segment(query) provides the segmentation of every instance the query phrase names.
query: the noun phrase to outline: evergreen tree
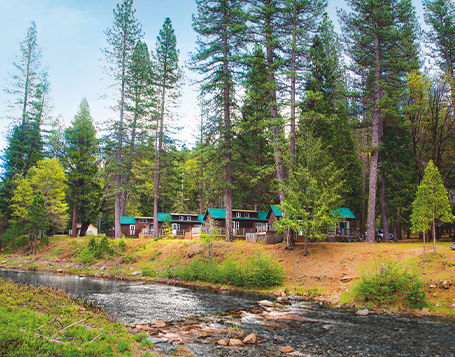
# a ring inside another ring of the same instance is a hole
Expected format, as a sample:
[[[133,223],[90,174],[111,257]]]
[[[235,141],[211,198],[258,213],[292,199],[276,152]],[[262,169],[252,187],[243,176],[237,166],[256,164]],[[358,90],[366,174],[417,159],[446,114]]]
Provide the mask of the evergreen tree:
[[[305,85],[306,95],[303,102],[302,111],[301,130],[310,130],[315,137],[321,138],[323,145],[326,149],[327,154],[334,163],[336,169],[340,171],[340,179],[345,181],[343,194],[344,204],[352,210],[355,214],[359,216],[361,201],[360,182],[361,170],[350,128],[348,118],[348,104],[346,99],[348,94],[345,83],[348,81],[344,66],[340,59],[341,55],[341,47],[331,22],[325,14],[316,34],[309,52],[308,61],[309,70]]]
[[[455,62],[455,7],[452,0],[423,0],[425,22],[431,29],[426,33],[428,42],[432,45],[430,56],[436,58],[437,64],[446,75],[451,86],[452,98],[455,98],[454,70]]]
[[[201,86],[202,95],[209,95],[212,99],[210,103],[212,112],[217,114],[221,110],[224,121],[224,126],[220,131],[223,138],[224,170],[226,219],[226,240],[232,240],[232,157],[232,147],[231,139],[232,135],[231,120],[234,103],[234,93],[236,69],[238,62],[236,57],[241,49],[245,44],[245,20],[242,8],[242,2],[238,0],[196,0],[198,8],[198,15],[193,17],[193,28],[199,35],[197,52],[192,57],[192,69],[203,75]]]
[[[155,158],[154,193],[154,227],[158,227],[158,213],[159,191],[161,168],[161,155],[163,147],[165,124],[164,126],[165,117],[171,107],[179,95],[177,87],[182,74],[179,65],[177,42],[170,19],[166,18],[162,28],[157,39],[155,61],[155,79],[157,83],[159,101],[158,108],[158,116],[157,139]],[[159,232],[155,228],[154,233],[155,238],[159,238]]]
[[[312,1],[302,0],[285,0],[284,5],[283,14],[284,20],[282,25],[282,29],[289,37],[285,46],[284,45],[285,52],[288,57],[289,66],[290,92],[291,96],[290,105],[290,133],[289,137],[290,145],[290,161],[292,165],[295,154],[295,135],[296,131],[295,126],[296,113],[297,101],[296,103],[297,90],[303,79],[302,73],[305,68],[304,59],[306,56],[311,37],[311,33],[316,31],[318,21],[323,11],[327,5],[327,1],[323,0]]]
[[[148,132],[154,127],[154,118],[152,118],[152,111],[153,105],[156,105],[152,77],[152,65],[147,46],[145,43],[140,40],[136,43],[130,67],[128,69],[128,78],[125,95],[125,102],[126,120],[124,140],[125,144],[123,155],[125,164],[122,197],[120,211],[120,215],[124,216],[128,202],[129,194],[135,187],[132,177],[132,168],[136,159],[138,159],[137,152],[137,147],[149,136]]]
[[[116,137],[116,161],[110,164],[114,166],[115,186],[115,197],[114,222],[115,238],[120,238],[121,232],[120,223],[122,194],[123,154],[124,134],[125,96],[126,86],[128,79],[128,69],[131,63],[136,43],[142,36],[141,26],[135,17],[135,11],[133,8],[133,0],[124,0],[121,4],[117,4],[116,9],[114,9],[114,20],[112,28],[105,30],[109,47],[103,50],[109,65],[108,72],[119,86],[119,97],[117,109],[119,112],[119,120],[115,123],[113,136]]]
[[[433,254],[436,255],[436,220],[453,223],[454,218],[448,197],[448,194],[444,187],[438,170],[430,159],[430,161],[425,171],[424,177],[417,190],[416,197],[412,205],[412,212],[411,219],[413,232],[424,232],[424,263],[425,261],[425,232],[432,228],[433,230]]]
[[[74,238],[77,234],[77,225],[78,219],[81,223],[81,228],[80,235],[84,237],[90,223],[94,221],[98,218],[100,207],[101,186],[98,180],[98,141],[96,138],[96,133],[90,113],[87,100],[84,98],[80,104],[78,112],[75,116],[70,126],[65,132],[66,152],[63,160],[67,173],[68,191],[67,196],[67,200],[73,213],[72,222],[72,235]]]
[[[354,0],[348,0],[348,4],[353,12],[349,13],[340,9],[339,14],[344,32],[349,54],[354,64],[353,69],[365,69],[372,80],[373,85],[372,102],[372,115],[373,119],[370,172],[368,220],[368,241],[374,242],[376,195],[378,180],[378,170],[380,145],[383,141],[384,120],[392,120],[397,110],[396,106],[398,94],[404,83],[404,77],[409,71],[418,68],[416,39],[418,28],[414,8],[410,0],[370,0],[366,1]],[[381,196],[382,224],[384,231],[384,236],[388,239],[388,230],[385,193],[385,171],[381,172]],[[381,163],[385,162],[382,156]]]
[[[233,143],[233,169],[237,173],[233,183],[237,188],[233,194],[233,200],[238,208],[242,208],[266,210],[271,202],[278,202],[277,187],[274,178],[273,163],[274,165],[273,149],[269,144],[268,124],[270,119],[268,79],[267,66],[262,48],[259,44],[254,46],[252,54],[246,56],[246,71],[242,83],[245,89],[244,104],[242,108],[242,117],[236,125],[236,137]]]

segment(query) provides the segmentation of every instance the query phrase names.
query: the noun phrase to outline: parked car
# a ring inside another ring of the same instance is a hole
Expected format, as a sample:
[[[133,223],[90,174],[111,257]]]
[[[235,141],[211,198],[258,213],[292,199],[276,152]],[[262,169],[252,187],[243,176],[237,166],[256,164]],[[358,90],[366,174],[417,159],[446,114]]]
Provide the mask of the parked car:
[[[377,242],[381,242],[379,241],[383,240],[383,229],[375,229],[375,238]],[[389,233],[389,240],[393,240],[393,234]],[[367,232],[365,232],[365,237],[367,236]]]

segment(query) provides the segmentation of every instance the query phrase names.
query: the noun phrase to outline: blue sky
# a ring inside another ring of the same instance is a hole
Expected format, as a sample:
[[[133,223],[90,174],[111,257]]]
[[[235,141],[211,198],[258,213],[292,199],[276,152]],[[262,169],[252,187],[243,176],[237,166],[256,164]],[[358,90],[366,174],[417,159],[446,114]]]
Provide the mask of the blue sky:
[[[19,44],[24,38],[31,21],[35,21],[37,27],[38,43],[42,50],[42,64],[48,67],[51,88],[52,118],[61,115],[67,126],[76,113],[81,99],[86,97],[90,106],[92,116],[97,124],[117,115],[110,108],[112,100],[101,98],[108,93],[109,81],[102,69],[105,62],[101,49],[106,46],[105,30],[112,25],[114,9],[118,1],[112,0],[0,0],[0,104],[0,149],[5,146],[5,132],[10,123],[4,118],[7,113],[6,101],[10,98],[3,90],[8,84],[8,73],[14,72],[13,61],[15,55],[19,55]],[[195,49],[196,35],[191,26],[191,16],[197,9],[194,0],[135,0],[136,16],[142,24],[146,42],[150,50],[155,47],[156,37],[166,17],[170,17],[175,31],[182,61],[186,61],[189,52]],[[197,92],[187,84],[183,89],[179,112],[180,122],[185,128],[179,137],[191,141],[197,122]],[[329,0],[328,12],[337,30],[339,27],[335,9],[344,6],[346,2]],[[422,16],[421,1],[414,1],[418,15]]]

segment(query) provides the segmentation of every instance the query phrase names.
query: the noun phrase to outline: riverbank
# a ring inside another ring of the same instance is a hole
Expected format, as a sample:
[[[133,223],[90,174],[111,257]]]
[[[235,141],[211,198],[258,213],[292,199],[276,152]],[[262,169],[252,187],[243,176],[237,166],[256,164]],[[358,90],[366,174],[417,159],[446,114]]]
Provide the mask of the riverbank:
[[[240,241],[231,243],[220,241],[213,242],[213,260],[220,262],[227,258],[240,264],[249,260],[258,253],[269,258],[277,265],[282,267],[285,276],[284,285],[272,288],[256,289],[237,288],[198,282],[182,282],[172,279],[167,279],[171,270],[183,264],[207,257],[207,247],[198,240],[162,240],[154,241],[142,239],[124,240],[125,245],[113,240],[112,251],[92,260],[83,255],[88,243],[88,238],[73,238],[58,236],[51,238],[49,246],[40,248],[36,256],[26,254],[20,249],[15,252],[3,251],[0,256],[0,265],[5,268],[28,269],[91,276],[98,278],[152,282],[161,282],[186,286],[204,286],[212,289],[251,291],[269,294],[297,295],[305,299],[322,301],[333,306],[339,305],[354,308],[356,303],[348,300],[346,293],[361,276],[363,272],[374,272],[381,264],[390,260],[420,274],[426,291],[428,307],[411,313],[426,315],[430,314],[453,317],[455,309],[455,251],[450,249],[451,242],[438,242],[436,256],[427,250],[427,262],[423,264],[421,243],[384,243],[378,244],[356,243],[309,243],[309,256],[303,257],[303,245],[298,243],[294,251],[286,251],[283,244],[264,246]],[[411,312],[401,310],[396,313]],[[371,309],[381,310],[379,306]]]

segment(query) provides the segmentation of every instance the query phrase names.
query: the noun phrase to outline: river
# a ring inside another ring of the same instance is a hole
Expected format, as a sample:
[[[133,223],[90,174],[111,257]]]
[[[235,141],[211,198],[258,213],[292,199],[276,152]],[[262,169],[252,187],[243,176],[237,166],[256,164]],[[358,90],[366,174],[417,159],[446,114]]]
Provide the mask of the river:
[[[289,356],[330,356],[383,357],[394,356],[418,357],[437,356],[444,357],[455,356],[455,324],[452,320],[436,319],[415,319],[402,317],[378,315],[359,316],[344,311],[322,307],[316,303],[295,301],[290,305],[267,308],[257,311],[258,301],[266,297],[256,295],[219,292],[162,285],[138,284],[78,277],[0,269],[0,278],[9,279],[19,283],[48,286],[63,290],[70,296],[91,301],[104,309],[119,321],[130,324],[146,323],[155,320],[166,320],[170,329],[152,339],[163,352],[170,353],[175,349],[175,342],[183,343],[185,347],[197,356],[205,357],[216,356],[284,356],[280,349],[290,345],[294,350]],[[243,334],[256,333],[258,344],[246,345],[240,347],[220,346],[215,342],[231,333]],[[181,332],[177,324],[189,316],[194,320],[194,331]],[[222,313],[233,310],[243,310],[232,316]],[[207,338],[202,338],[201,331],[210,331]]]

